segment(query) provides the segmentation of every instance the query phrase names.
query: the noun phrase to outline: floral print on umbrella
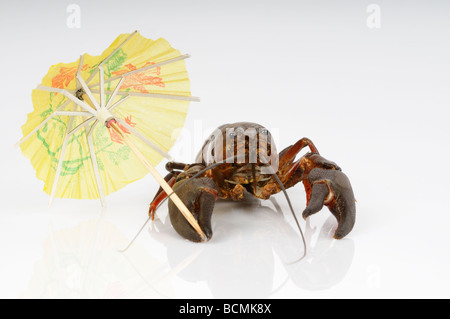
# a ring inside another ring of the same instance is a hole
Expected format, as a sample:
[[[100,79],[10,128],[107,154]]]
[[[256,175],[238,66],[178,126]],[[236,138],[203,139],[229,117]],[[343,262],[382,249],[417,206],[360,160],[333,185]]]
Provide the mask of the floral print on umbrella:
[[[62,88],[60,89],[66,88],[75,77],[77,72],[77,67],[61,67],[59,71],[59,74],[55,76],[52,80],[52,86],[56,88]],[[85,71],[88,67],[88,65],[86,64],[82,66],[81,71]]]
[[[146,89],[146,85],[153,85],[164,88],[165,84],[162,80],[162,78],[156,75],[160,75],[161,66],[156,68],[147,70],[129,75],[126,77],[122,86],[123,89],[129,88],[133,89],[142,93],[148,93],[150,92]],[[138,68],[132,64],[127,64],[123,70],[111,72],[116,76],[119,76],[128,72],[134,71]],[[156,64],[154,62],[147,62],[144,67],[149,65]]]
[[[108,128],[111,138],[112,141],[120,144],[124,144],[124,142],[122,138],[114,129],[110,128]],[[117,123],[117,124],[120,128],[122,132],[128,135],[132,133],[124,126],[118,122]],[[136,127],[136,123],[132,122],[131,115],[125,118],[125,122],[132,127]]]

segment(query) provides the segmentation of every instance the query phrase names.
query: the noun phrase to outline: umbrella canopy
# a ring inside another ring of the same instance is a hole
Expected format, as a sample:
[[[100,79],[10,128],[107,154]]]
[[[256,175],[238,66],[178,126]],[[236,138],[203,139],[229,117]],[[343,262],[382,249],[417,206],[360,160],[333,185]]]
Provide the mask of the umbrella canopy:
[[[191,96],[189,80],[184,61],[190,55],[183,55],[163,39],[153,40],[145,38],[137,32],[129,34],[122,34],[99,56],[83,55],[74,63],[62,63],[52,66],[40,85],[32,93],[34,110],[28,116],[26,123],[22,127],[24,137],[18,142],[24,155],[29,158],[38,178],[44,182],[44,191],[50,195],[50,201],[54,198],[101,199],[103,205],[105,196],[143,177],[150,171],[175,203],[183,205],[164,180],[153,168],[165,157],[172,160],[167,153],[175,142],[184,124],[190,102],[199,100]],[[184,212],[193,217],[184,207]]]

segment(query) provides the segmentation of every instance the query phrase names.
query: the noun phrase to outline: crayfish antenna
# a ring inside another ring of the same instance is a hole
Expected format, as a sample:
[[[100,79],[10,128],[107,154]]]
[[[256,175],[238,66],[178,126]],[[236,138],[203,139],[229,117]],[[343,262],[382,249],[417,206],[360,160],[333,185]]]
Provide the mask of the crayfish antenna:
[[[295,214],[292,204],[285,188],[278,176],[276,172],[274,172],[273,175],[283,192],[285,196],[288,203],[288,205],[296,223],[298,229],[302,238],[303,248],[304,246],[304,252],[302,257],[295,261],[288,264],[293,264],[302,260],[306,257],[307,253],[307,247],[305,238],[302,230],[298,220]]]
[[[137,238],[141,233],[145,227],[151,219],[151,216],[149,216],[145,223],[143,225],[135,236],[131,241],[125,248],[121,250],[119,248],[118,252],[123,253],[127,251],[135,241]]]

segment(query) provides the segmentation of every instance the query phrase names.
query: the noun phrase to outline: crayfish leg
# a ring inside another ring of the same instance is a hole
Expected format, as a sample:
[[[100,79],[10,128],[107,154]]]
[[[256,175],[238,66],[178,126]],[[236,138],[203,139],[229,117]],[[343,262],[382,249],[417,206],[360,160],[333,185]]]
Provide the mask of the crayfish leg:
[[[156,213],[156,210],[160,203],[167,197],[167,193],[160,187],[150,205],[149,212],[149,217],[151,217],[154,221]],[[173,187],[175,183],[177,178],[178,172],[172,172],[168,174],[164,178],[169,185],[169,186]]]

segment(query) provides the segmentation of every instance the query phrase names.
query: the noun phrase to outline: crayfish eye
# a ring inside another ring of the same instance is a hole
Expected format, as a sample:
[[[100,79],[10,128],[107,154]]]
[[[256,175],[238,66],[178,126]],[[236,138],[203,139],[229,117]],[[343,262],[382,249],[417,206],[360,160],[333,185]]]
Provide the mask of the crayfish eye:
[[[234,139],[237,135],[235,132],[231,132],[229,135],[229,137]]]
[[[264,135],[268,135],[269,133],[268,129],[264,128],[260,130],[260,133]]]

